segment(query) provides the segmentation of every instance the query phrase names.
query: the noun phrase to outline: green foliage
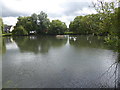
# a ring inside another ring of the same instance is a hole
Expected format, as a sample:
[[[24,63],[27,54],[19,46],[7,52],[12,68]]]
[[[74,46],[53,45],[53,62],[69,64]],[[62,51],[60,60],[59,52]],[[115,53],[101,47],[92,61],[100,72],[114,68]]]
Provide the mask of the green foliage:
[[[38,15],[34,13],[34,14],[31,15],[32,25],[32,30],[34,31],[38,31],[39,30],[38,25],[37,21],[38,23]]]
[[[80,29],[84,27],[82,27],[83,25],[82,21],[81,23],[83,17],[82,16],[78,16],[73,20],[75,21],[71,22],[70,21],[69,30],[73,32],[78,33],[81,31],[79,30],[83,31]]]
[[[29,34],[31,30],[32,32],[33,28],[31,17],[18,17],[18,21],[15,27],[15,29],[19,27],[20,26],[22,26]]]
[[[99,14],[102,21],[100,23],[100,27],[99,27],[102,33],[112,34],[112,35],[117,33],[117,29],[116,31],[117,27],[117,25],[116,27],[117,24],[116,20],[117,22],[117,14],[118,16],[117,8],[116,7],[118,3],[117,4],[117,0],[112,1],[110,2],[106,2],[103,0],[98,0],[98,2],[93,4],[95,9]]]
[[[117,9],[116,7],[119,2],[120,4],[120,0],[118,3],[117,0],[114,0],[114,2],[106,2],[102,0],[98,0],[98,2],[93,4],[95,5],[94,6],[96,10],[99,14],[102,21],[101,23],[100,21],[100,27],[99,27],[101,32],[104,33],[108,32],[107,33],[107,36],[105,38],[106,43],[111,47],[113,48],[113,46],[115,50],[119,52],[120,52],[120,47],[119,49],[120,43],[120,10],[119,6]]]
[[[38,24],[39,30],[38,28],[37,32],[40,33],[44,34],[48,32],[48,30],[50,23],[49,19],[47,18],[47,14],[42,11],[41,11],[39,15],[38,13]]]
[[[42,11],[41,10],[40,14],[35,14],[35,13],[28,17],[18,17],[18,20],[16,26],[14,28],[13,36],[16,32],[16,35],[17,33],[18,30],[18,34],[19,33],[22,34],[23,31],[23,36],[25,34],[31,34],[31,31],[35,31],[36,34],[64,34],[65,31],[67,31],[67,27],[65,23],[60,21],[61,20],[53,20],[51,23],[50,21],[47,17],[47,14]],[[22,25],[22,28],[24,28],[24,29],[19,29]],[[22,31],[20,32],[21,31],[19,30],[23,30]],[[16,30],[17,30],[17,31],[14,31]]]
[[[103,0],[97,0],[97,2],[92,4],[94,5],[93,6],[97,12],[97,14],[93,14],[84,16],[78,16],[74,19],[75,20],[71,22],[70,21],[69,30],[75,33],[82,34],[89,34],[98,35],[102,35],[106,36],[105,39],[106,43],[112,46],[113,47],[118,48],[118,46],[120,46],[120,18],[120,7],[116,7],[118,3],[117,0],[115,0],[110,2],[106,2]]]
[[[52,20],[51,25],[50,23],[50,27],[49,34],[64,34],[64,33],[67,29],[67,27],[65,23],[60,21],[61,20]]]
[[[28,35],[28,33],[22,25],[21,25],[17,27],[12,31],[12,35]]]
[[[117,31],[118,29],[117,35],[119,38],[120,40],[120,6],[117,11],[118,11],[117,16]],[[119,6],[120,4],[120,0],[119,1]]]
[[[106,2],[103,0],[98,0],[98,2],[94,3],[93,4],[93,5],[95,9],[98,13],[97,14],[93,14],[84,16],[78,16],[73,20],[75,21],[70,22],[69,29],[71,31],[75,32],[79,34],[88,34],[103,35],[110,35],[108,34],[114,35],[118,34],[119,30],[118,32],[119,29],[118,28],[120,24],[118,24],[116,23],[120,22],[120,19],[118,22],[118,18],[116,17],[120,17],[120,16],[116,16],[119,15],[118,12],[119,11],[117,7],[116,9],[116,5],[117,1],[113,2]]]
[[[92,33],[97,34],[98,34],[99,30],[99,26],[100,18],[98,14],[93,14],[91,15],[81,16],[77,16],[74,20],[74,21],[70,23],[69,28],[69,30],[79,34],[94,34]]]
[[[2,36],[11,36],[13,34],[11,33],[4,33],[6,34],[2,34]]]
[[[4,33],[3,28],[4,30],[4,26],[2,18],[0,16],[0,34]]]
[[[63,34],[68,35],[76,35],[78,33],[70,32],[66,32]]]
[[[18,17],[18,19],[17,23],[15,27],[15,30],[17,30],[19,26],[21,26],[26,30],[28,34],[31,34],[31,31],[33,31],[37,33],[38,34],[47,34],[48,30],[49,30],[50,22],[48,18],[47,19],[47,14],[42,11],[41,10],[40,14],[36,15],[38,14],[35,14],[35,13],[30,16],[26,17]]]

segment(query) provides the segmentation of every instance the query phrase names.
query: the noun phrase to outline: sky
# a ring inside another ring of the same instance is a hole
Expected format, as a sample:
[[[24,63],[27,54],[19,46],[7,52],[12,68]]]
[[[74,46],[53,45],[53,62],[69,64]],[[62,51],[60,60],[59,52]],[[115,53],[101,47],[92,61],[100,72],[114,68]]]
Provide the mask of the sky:
[[[2,15],[4,24],[13,25],[15,25],[17,21],[17,17],[20,16],[28,16],[34,13],[40,13],[40,11],[43,11],[48,14],[48,18],[51,20],[58,19],[67,24],[67,26],[69,25],[70,21],[73,21],[76,16],[84,15],[89,14],[96,13],[96,12],[92,7],[88,7],[91,6],[91,1],[95,1],[97,0],[0,0],[0,8],[1,6],[0,12]]]

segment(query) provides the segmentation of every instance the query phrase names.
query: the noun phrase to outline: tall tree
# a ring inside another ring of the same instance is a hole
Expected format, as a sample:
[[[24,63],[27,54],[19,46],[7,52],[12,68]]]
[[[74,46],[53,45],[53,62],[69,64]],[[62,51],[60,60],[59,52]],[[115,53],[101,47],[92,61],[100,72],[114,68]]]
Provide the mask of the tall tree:
[[[18,17],[18,19],[17,23],[15,27],[15,29],[20,26],[21,26],[26,30],[29,35],[31,30],[32,32],[34,29],[32,19],[31,17]]]
[[[48,30],[50,23],[49,19],[47,18],[47,14],[42,11],[41,11],[39,15],[38,13],[38,23],[37,21],[39,28],[37,32],[38,33],[44,34],[48,32]]]
[[[103,32],[108,32],[107,36],[108,35],[105,39],[105,40],[110,46],[111,47],[115,49],[115,50],[119,52],[118,47],[119,49],[120,43],[120,33],[119,35],[120,31],[120,8],[116,6],[120,6],[117,4],[120,3],[120,0],[115,0],[111,2],[110,0],[110,2],[106,2],[103,0],[98,0],[98,2],[93,4],[95,8],[95,9],[99,14],[101,19],[100,26],[100,30]]]
[[[117,19],[118,25],[117,23],[118,31],[118,36],[120,40],[120,0],[118,2],[118,14],[117,12],[118,17],[117,15]]]
[[[103,32],[107,34],[111,34],[115,32],[116,32],[116,31],[115,27],[114,27],[113,27],[113,25],[115,26],[116,18],[117,17],[117,13],[114,12],[116,12],[117,0],[107,2],[104,0],[97,0],[97,2],[95,3],[93,3],[93,5],[95,9],[98,13],[100,17],[101,21],[100,24],[100,28],[101,32]],[[113,28],[114,28],[114,30],[114,31],[113,30]],[[112,33],[111,31],[112,31],[113,31]]]
[[[36,31],[38,31],[39,27],[38,29],[38,15],[34,13],[31,15],[33,30]]]

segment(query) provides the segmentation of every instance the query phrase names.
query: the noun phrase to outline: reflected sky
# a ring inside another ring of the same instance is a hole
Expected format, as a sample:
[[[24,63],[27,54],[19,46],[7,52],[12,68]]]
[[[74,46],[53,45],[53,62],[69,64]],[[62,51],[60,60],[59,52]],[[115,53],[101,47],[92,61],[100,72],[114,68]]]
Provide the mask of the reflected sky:
[[[89,41],[87,36],[68,36],[60,38],[58,38],[54,36],[42,36],[38,37],[16,37],[12,38],[12,42],[10,38],[8,38],[4,39],[4,43],[6,44],[6,53],[3,54],[3,58],[2,62],[3,66],[3,87],[6,88],[11,88],[15,87],[20,88],[46,88],[44,87],[51,88],[57,88],[61,87],[70,88],[88,88],[109,87],[114,87],[115,85],[115,77],[119,77],[118,76],[118,68],[116,73],[117,75],[113,75],[116,67],[114,64],[111,69],[110,67],[109,72],[102,75],[118,58],[118,53],[117,53],[112,50],[111,50],[105,45],[103,40],[96,37],[89,37]],[[75,41],[74,37],[77,37]],[[69,38],[72,37],[72,39]]]

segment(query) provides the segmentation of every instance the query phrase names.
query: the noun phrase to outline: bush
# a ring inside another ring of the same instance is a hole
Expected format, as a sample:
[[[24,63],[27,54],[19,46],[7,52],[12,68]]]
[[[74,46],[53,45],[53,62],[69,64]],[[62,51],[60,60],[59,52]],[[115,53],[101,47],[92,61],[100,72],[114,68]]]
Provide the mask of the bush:
[[[28,33],[24,28],[23,26],[19,26],[17,27],[12,31],[12,35],[28,35]]]

